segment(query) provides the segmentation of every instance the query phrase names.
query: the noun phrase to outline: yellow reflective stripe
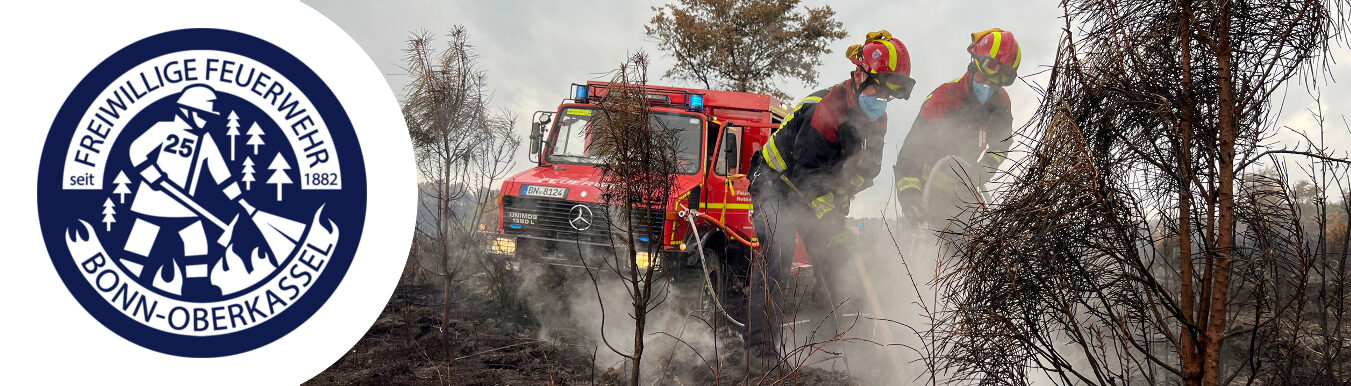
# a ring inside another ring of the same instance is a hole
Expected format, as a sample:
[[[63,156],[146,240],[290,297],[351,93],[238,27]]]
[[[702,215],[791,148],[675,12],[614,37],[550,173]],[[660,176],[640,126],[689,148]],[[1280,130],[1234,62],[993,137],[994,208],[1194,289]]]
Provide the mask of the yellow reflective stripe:
[[[1007,157],[1001,155],[993,152],[987,152],[986,154],[990,156],[997,161],[1001,163],[1007,159]]]
[[[800,195],[801,194],[802,194],[800,190],[796,186],[788,177],[784,175],[780,175],[780,179],[788,185],[792,190]]]
[[[811,207],[816,207],[824,205],[828,208],[833,208],[833,193],[828,193],[825,195],[819,196],[811,202]]]
[[[786,126],[794,117],[796,112],[800,110],[803,106],[809,103],[818,103],[821,99],[820,97],[810,96],[805,98],[801,101],[795,107],[781,122],[780,129]]]
[[[813,200],[809,206],[813,207],[818,218],[823,218],[823,216],[836,208],[833,202],[834,198],[834,193],[828,193]]]
[[[773,169],[779,172],[785,171],[787,167],[786,162],[774,141],[774,137],[772,133],[763,148],[769,151],[762,151],[763,156],[767,164]],[[810,96],[803,99],[783,121],[781,124],[780,130],[793,120],[795,113],[808,103],[818,103],[821,99],[820,97]]]
[[[914,189],[918,190],[921,189],[920,179],[916,177],[903,177],[898,180],[897,185],[898,192],[903,192],[909,189]]]
[[[774,135],[778,132],[776,129],[775,133],[770,135],[761,152],[763,157],[768,165],[774,170],[781,173],[787,170],[787,166],[786,161],[774,140]],[[786,126],[794,117],[796,112],[809,103],[819,103],[822,98],[815,96],[809,96],[804,98],[784,120],[781,124],[780,129]],[[791,183],[785,178],[785,182]]]
[[[1012,67],[1016,72],[1016,70],[1019,66],[1021,59],[1021,48],[1019,47],[1016,53],[1015,60]]]
[[[993,36],[993,43],[989,53],[989,57],[998,60],[997,55],[1001,44],[1002,36],[1001,32],[996,31],[991,33]]]
[[[796,112],[800,110],[804,105],[811,103],[820,103],[821,97],[810,96],[805,98],[796,105],[792,112],[788,114],[782,122],[780,128],[784,127],[787,123],[791,121],[795,115]]]
[[[753,204],[741,203],[701,203],[700,206],[701,209],[717,209],[740,210],[748,210],[753,209]]]
[[[898,55],[897,50],[894,44],[889,38],[885,40],[876,40],[882,43],[886,46],[888,50],[889,56],[888,64],[889,64],[888,70],[893,71],[897,70],[897,57]],[[877,71],[873,71],[874,73]]]
[[[783,158],[776,145],[774,139],[774,135],[771,135],[763,148],[768,151],[761,151],[767,164],[774,170],[780,172],[784,172],[786,169],[786,162]]]
[[[860,187],[866,183],[866,179],[864,177],[860,176],[856,176],[851,180],[851,184],[857,187]]]

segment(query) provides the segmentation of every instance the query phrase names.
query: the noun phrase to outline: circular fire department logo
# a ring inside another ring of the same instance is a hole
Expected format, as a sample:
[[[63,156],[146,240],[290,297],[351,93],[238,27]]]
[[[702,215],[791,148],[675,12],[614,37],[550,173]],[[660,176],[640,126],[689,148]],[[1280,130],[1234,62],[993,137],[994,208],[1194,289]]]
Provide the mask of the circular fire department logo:
[[[295,329],[323,305],[345,275],[361,237],[367,204],[364,160],[352,124],[333,92],[310,68],[281,48],[253,36],[225,30],[191,29],[163,33],[135,42],[107,58],[84,78],[66,100],[53,123],[43,150],[38,182],[41,229],[51,259],[67,288],[96,320],[124,338],[155,351],[185,357],[219,357],[245,352],[271,343]]]

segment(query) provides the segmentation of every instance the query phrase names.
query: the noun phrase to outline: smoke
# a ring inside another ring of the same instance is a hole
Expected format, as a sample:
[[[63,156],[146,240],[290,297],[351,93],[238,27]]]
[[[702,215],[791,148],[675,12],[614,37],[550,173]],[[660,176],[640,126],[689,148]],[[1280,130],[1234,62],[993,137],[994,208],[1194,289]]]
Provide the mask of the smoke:
[[[841,314],[841,330],[853,320],[858,320],[845,336],[852,339],[843,345],[843,359],[831,365],[838,370],[844,370],[861,383],[878,385],[928,383],[931,372],[924,359],[932,355],[927,347],[932,347],[932,342],[925,342],[925,333],[932,326],[936,296],[932,284],[939,259],[938,239],[931,231],[902,225],[895,219],[873,217],[852,221],[848,232],[859,232],[853,258],[837,262],[813,262],[813,264],[839,264],[826,284],[847,305],[841,309],[860,313],[856,316]]]
[[[600,269],[594,282],[581,267],[535,267],[524,269],[519,294],[526,300],[530,311],[541,323],[539,339],[575,344],[594,354],[594,365],[599,373],[611,369],[627,374],[627,360],[609,347],[627,354],[632,353],[635,326],[630,288],[611,270]],[[718,344],[712,322],[702,284],[685,278],[659,277],[654,284],[654,294],[661,301],[647,314],[642,365],[644,383],[673,378],[685,380],[708,379],[719,366],[729,366],[731,352]],[[726,322],[718,319],[717,324],[724,337],[728,336]],[[610,251],[585,249],[584,254],[605,254],[608,259]]]

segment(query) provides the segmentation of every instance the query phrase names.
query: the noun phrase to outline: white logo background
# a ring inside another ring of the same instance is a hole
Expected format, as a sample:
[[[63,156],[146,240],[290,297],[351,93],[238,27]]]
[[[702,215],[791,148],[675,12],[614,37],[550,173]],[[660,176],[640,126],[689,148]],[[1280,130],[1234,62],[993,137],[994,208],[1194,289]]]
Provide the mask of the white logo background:
[[[299,2],[248,1],[226,4],[164,1],[127,4],[109,2],[9,4],[0,9],[0,34],[5,60],[0,60],[0,75],[6,79],[0,91],[0,120],[5,128],[0,145],[0,213],[0,257],[0,343],[7,383],[23,384],[37,382],[78,384],[135,382],[157,384],[245,383],[288,384],[303,382],[335,362],[364,334],[389,299],[403,265],[414,222],[415,180],[411,149],[396,100],[379,70],[349,36],[322,15]],[[81,307],[57,275],[39,233],[36,203],[37,164],[53,118],[78,82],[108,56],[129,44],[158,33],[185,28],[219,28],[245,33],[269,41],[299,58],[327,83],[349,114],[366,160],[369,202],[364,234],[351,267],[330,299],[307,322],[271,344],[249,352],[221,358],[194,359],[161,354],[117,336]]]

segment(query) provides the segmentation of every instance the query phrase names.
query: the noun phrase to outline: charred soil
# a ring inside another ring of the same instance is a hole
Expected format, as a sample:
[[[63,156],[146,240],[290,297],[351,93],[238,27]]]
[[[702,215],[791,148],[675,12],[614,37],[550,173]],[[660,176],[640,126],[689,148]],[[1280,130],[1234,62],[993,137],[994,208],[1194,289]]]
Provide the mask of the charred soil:
[[[541,339],[541,325],[531,314],[520,307],[504,307],[486,291],[473,288],[488,288],[471,277],[453,288],[451,319],[446,330],[442,330],[442,287],[435,284],[413,284],[411,280],[402,280],[381,315],[357,344],[343,357],[306,384],[429,384],[484,385],[625,384],[627,370],[619,368],[599,368],[595,365],[596,351],[607,349],[581,336]],[[730,339],[721,345],[725,350],[722,370],[715,372],[701,364],[697,368],[671,369],[671,374],[684,374],[685,379],[668,374],[658,384],[781,384],[840,385],[856,383],[845,374],[805,367],[776,379],[757,376],[748,377],[744,369],[740,339]]]

